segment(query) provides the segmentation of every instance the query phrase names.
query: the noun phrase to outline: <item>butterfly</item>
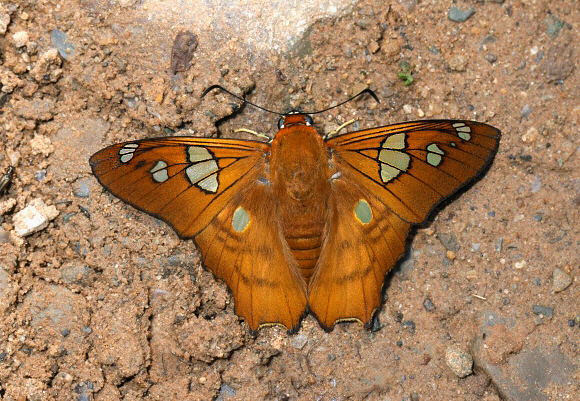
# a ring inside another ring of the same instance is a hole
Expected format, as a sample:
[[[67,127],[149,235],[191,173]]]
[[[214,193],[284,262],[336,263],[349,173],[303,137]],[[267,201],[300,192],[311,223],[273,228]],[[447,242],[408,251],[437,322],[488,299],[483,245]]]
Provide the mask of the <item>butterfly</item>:
[[[244,319],[252,332],[269,325],[282,325],[292,332],[299,329],[302,318],[311,313],[325,330],[331,330],[337,322],[357,320],[370,326],[374,313],[381,305],[381,291],[387,274],[405,251],[406,239],[411,226],[425,221],[436,206],[479,175],[489,165],[498,149],[501,131],[487,124],[462,120],[415,121],[324,137],[315,130],[310,114],[284,114],[279,123],[279,130],[271,141],[178,137],[136,140],[112,145],[94,154],[90,159],[93,174],[109,192],[136,208],[168,223],[182,239],[193,239],[201,252],[203,263],[217,278],[225,282],[233,294],[236,313]]]

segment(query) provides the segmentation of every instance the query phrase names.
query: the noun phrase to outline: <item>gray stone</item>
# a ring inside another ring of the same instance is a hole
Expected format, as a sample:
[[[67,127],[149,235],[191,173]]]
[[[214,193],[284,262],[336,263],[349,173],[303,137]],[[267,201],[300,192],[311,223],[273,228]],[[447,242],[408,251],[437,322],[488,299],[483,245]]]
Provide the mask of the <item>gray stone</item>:
[[[533,313],[537,315],[542,315],[552,319],[554,315],[554,308],[541,305],[533,305]]]
[[[472,16],[475,12],[474,8],[471,5],[468,10],[462,10],[456,7],[450,7],[448,15],[449,19],[455,22],[463,22],[465,21]]]

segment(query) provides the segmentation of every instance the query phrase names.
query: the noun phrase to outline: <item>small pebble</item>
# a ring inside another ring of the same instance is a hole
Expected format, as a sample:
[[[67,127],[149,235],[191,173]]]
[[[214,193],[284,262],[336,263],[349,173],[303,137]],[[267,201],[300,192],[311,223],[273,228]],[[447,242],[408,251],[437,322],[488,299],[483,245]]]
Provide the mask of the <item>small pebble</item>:
[[[554,314],[554,308],[540,305],[533,305],[533,313],[537,315],[542,315],[552,319]]]
[[[414,321],[410,320],[402,322],[402,326],[411,332],[411,334],[415,334],[416,325]]]
[[[541,179],[539,176],[535,176],[531,184],[531,192],[534,193],[538,192],[542,186]]]
[[[528,104],[526,104],[522,110],[521,113],[522,116],[526,118],[530,115],[532,111],[532,107]]]
[[[475,12],[474,8],[471,5],[468,10],[462,10],[456,7],[452,7],[449,9],[448,18],[453,21],[456,22],[463,22],[465,21],[472,16]]]
[[[572,281],[572,277],[565,272],[559,268],[555,268],[553,271],[553,280],[552,287],[554,292],[559,292],[563,291],[571,285]]]
[[[225,399],[234,397],[236,396],[236,392],[233,388],[226,384],[222,384],[220,388],[220,394],[221,398]]]
[[[66,59],[74,55],[75,51],[75,48],[73,44],[67,41],[67,35],[63,32],[58,29],[54,29],[51,33],[50,39],[53,46],[57,49],[60,56]]]
[[[478,274],[476,270],[474,269],[473,269],[466,272],[466,276],[465,277],[470,280],[473,280],[478,278]]]
[[[471,374],[472,374],[473,360],[472,356],[468,353],[463,351],[456,348],[448,348],[445,354],[446,362],[448,366],[455,375],[461,378],[463,378]]]
[[[59,213],[55,206],[48,206],[39,198],[33,200],[22,210],[15,214],[13,218],[15,234],[21,237],[27,236],[33,233],[41,230],[47,227],[50,221],[57,217]]]
[[[514,266],[517,269],[522,269],[526,266],[526,262],[525,260],[521,260],[523,261],[516,262]]]
[[[446,256],[449,260],[453,260],[457,257],[456,256],[455,252],[454,252],[450,250],[446,251]]]
[[[497,57],[493,54],[486,54],[484,57],[486,61],[487,61],[491,64],[495,63],[497,61]]]
[[[503,238],[501,237],[497,239],[495,243],[495,250],[498,252],[502,252]]]
[[[75,196],[83,198],[88,198],[90,195],[90,191],[88,179],[84,178],[83,179],[77,180],[73,185],[73,192]]]
[[[7,28],[11,21],[10,14],[6,13],[5,12],[4,7],[3,9],[2,4],[0,4],[0,35],[4,35],[6,32]]]
[[[20,31],[15,33],[14,32],[13,39],[15,47],[20,48],[26,46],[29,40],[29,36],[27,32],[25,31]]]
[[[434,312],[436,309],[435,305],[429,297],[428,297],[424,300],[423,305],[426,311],[430,312]]]

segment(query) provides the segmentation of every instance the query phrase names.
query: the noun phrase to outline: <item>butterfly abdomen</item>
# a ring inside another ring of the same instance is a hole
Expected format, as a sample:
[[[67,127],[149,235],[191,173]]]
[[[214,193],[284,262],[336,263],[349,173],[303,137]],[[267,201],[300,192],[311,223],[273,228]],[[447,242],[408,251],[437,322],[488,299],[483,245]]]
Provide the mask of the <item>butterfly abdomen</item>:
[[[322,235],[316,235],[318,236],[294,238],[285,238],[299,267],[304,278],[308,280],[314,272],[314,270],[321,252],[322,243],[323,239]]]

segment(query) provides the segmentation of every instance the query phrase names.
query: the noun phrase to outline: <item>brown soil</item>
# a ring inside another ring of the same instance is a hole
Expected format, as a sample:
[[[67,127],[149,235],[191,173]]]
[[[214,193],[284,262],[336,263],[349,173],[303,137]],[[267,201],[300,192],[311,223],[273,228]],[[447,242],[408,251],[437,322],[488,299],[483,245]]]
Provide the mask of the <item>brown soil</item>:
[[[449,1],[360,2],[346,15],[317,22],[291,50],[264,54],[237,47],[218,51],[201,31],[192,65],[174,75],[171,70],[171,43],[177,32],[172,25],[157,33],[161,40],[125,30],[129,24],[120,9],[64,0],[59,7],[49,2],[5,2],[0,14],[11,16],[6,34],[0,36],[0,139],[0,175],[14,165],[15,173],[0,200],[0,400],[226,399],[362,399],[417,400],[580,399],[580,284],[580,130],[579,5],[577,1],[499,1],[460,2],[454,6],[477,12],[461,24],[448,19]],[[253,336],[234,313],[233,301],[226,287],[201,268],[199,253],[191,241],[181,241],[169,227],[106,194],[91,175],[87,158],[97,150],[113,142],[174,134],[249,138],[232,130],[242,127],[275,135],[277,117],[243,106],[223,93],[198,99],[205,87],[218,82],[257,103],[280,111],[300,105],[306,110],[321,109],[368,86],[382,99],[380,105],[365,97],[314,119],[322,133],[356,116],[359,129],[422,118],[461,118],[487,122],[503,132],[498,156],[481,180],[437,212],[426,226],[414,230],[408,257],[390,276],[376,331],[370,332],[357,323],[340,324],[328,334],[309,316],[295,335],[270,327]],[[22,239],[12,233],[15,215],[37,197],[60,212],[47,227]],[[473,355],[475,372],[460,380],[447,365],[446,352],[450,347]],[[74,55],[57,56],[50,37],[55,28],[66,32],[67,40],[74,45]],[[574,279],[562,292],[554,292],[552,276],[557,267]],[[400,77],[403,61],[412,67],[413,83],[405,87]],[[534,304],[553,308],[553,316],[534,313]],[[29,33],[23,47],[17,47],[15,32]],[[166,46],[149,47],[152,41]]]

